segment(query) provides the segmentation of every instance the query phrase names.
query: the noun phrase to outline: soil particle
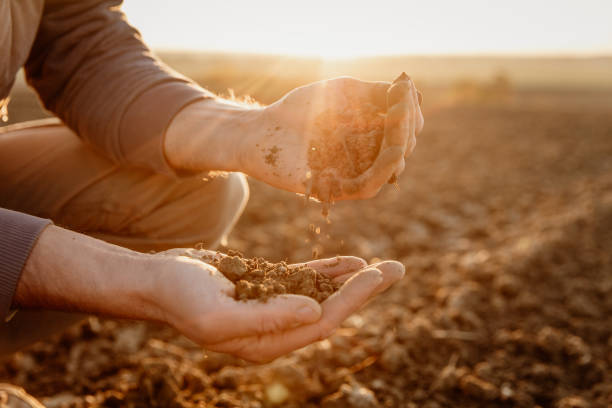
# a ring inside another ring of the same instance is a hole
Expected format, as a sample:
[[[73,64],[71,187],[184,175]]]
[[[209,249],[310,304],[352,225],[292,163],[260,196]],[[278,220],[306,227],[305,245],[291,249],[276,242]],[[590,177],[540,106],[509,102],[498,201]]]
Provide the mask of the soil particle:
[[[592,404],[590,404],[582,398],[577,396],[571,396],[560,399],[556,405],[557,408],[590,408]]]
[[[277,166],[278,159],[278,155],[279,153],[282,149],[276,146],[272,146],[274,147],[269,148],[264,158],[266,163],[267,164],[273,167]]]
[[[355,408],[376,408],[380,406],[373,391],[359,384],[343,384],[337,392],[324,399],[321,406],[324,408],[342,408],[346,407]]]
[[[408,352],[405,347],[397,343],[393,343],[385,348],[380,358],[379,362],[384,369],[390,372],[395,372],[399,371],[402,366],[408,362]]]
[[[233,282],[240,280],[243,275],[247,272],[247,268],[246,264],[240,257],[236,256],[229,256],[221,259],[218,266],[219,271],[224,274],[227,278]]]
[[[460,379],[460,387],[463,392],[475,398],[482,400],[495,400],[499,395],[499,390],[492,384],[476,377],[472,375],[467,375]]]

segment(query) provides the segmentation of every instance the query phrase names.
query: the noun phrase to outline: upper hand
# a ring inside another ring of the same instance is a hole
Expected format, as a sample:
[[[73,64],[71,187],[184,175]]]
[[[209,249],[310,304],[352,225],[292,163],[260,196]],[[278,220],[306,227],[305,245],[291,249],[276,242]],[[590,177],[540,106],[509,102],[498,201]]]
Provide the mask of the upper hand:
[[[329,336],[340,323],[359,308],[371,297],[387,288],[403,276],[404,268],[400,263],[390,261],[368,266],[362,259],[354,257],[340,257],[340,263],[336,259],[311,261],[306,264],[344,284],[341,288],[321,304],[308,297],[296,295],[282,295],[271,298],[265,303],[256,300],[238,301],[233,298],[234,285],[212,266],[182,254],[199,257],[209,252],[190,249],[176,249],[159,254],[157,261],[164,271],[154,298],[161,320],[173,326],[195,342],[210,350],[229,353],[253,362],[264,362]]]
[[[404,159],[415,147],[417,134],[422,130],[424,122],[419,103],[420,96],[409,76],[403,74],[391,84],[387,82],[367,82],[345,77],[322,81],[295,89],[273,104],[260,111],[262,130],[245,140],[243,166],[248,174],[276,187],[298,193],[310,194],[324,201],[368,198],[374,196],[393,175],[399,176],[404,168]],[[379,152],[373,164],[357,177],[349,178],[334,174],[337,184],[333,189],[312,188],[312,173],[307,160],[311,142],[325,138],[339,138],[344,136],[339,133],[326,133],[316,124],[323,118],[340,114],[356,107],[373,109],[384,114],[384,135]]]

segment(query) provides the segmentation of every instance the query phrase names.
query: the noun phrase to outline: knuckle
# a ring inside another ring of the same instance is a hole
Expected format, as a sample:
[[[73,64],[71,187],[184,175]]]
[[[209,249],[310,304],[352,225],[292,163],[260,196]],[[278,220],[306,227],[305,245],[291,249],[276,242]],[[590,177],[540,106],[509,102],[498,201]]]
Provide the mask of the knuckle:
[[[416,146],[417,140],[416,142],[416,138],[412,137],[408,143],[408,145],[406,151],[405,157],[409,156],[414,150]]]
[[[275,319],[269,317],[262,313],[256,313],[256,333],[259,334],[274,331],[276,324]]]
[[[397,103],[392,106],[387,110],[387,114],[385,124],[387,126],[394,126],[401,122],[410,110],[411,108],[411,103],[408,101],[403,101],[398,103]]]
[[[340,76],[330,81],[330,84],[332,84],[336,86],[343,87],[356,81],[355,79],[348,76]]]
[[[413,85],[412,80],[402,80],[404,81],[399,81],[394,83],[392,86],[394,87],[398,87],[398,89],[402,89],[403,90],[408,91],[412,90],[414,86]]]
[[[400,81],[393,84],[392,84],[388,90],[390,96],[393,95],[402,96],[406,96],[407,98],[410,94],[410,90],[412,89],[412,84],[406,81]]]
[[[283,326],[282,322],[278,318],[268,317],[263,315],[259,317],[260,320],[258,326],[260,330],[260,333],[266,333],[279,331]]]

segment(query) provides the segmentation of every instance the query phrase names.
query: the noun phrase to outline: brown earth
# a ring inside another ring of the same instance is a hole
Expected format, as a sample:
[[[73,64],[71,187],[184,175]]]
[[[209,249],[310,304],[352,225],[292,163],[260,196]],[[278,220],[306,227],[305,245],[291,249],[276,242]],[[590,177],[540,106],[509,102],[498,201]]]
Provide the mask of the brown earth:
[[[202,350],[170,328],[136,322],[123,322],[94,318],[51,339],[10,357],[0,368],[0,380],[19,384],[52,407],[205,407],[377,407],[582,407],[603,408],[612,406],[612,115],[596,103],[580,104],[568,94],[562,98],[552,94],[544,105],[535,105],[525,94],[513,104],[431,108],[425,112],[426,127],[397,187],[389,186],[374,200],[337,204],[330,216],[331,224],[322,223],[317,230],[307,226],[321,221],[318,206],[253,181],[250,202],[228,245],[250,257],[297,262],[310,259],[313,249],[324,257],[342,254],[400,259],[407,267],[407,277],[350,319],[329,339],[304,348],[263,366],[253,366],[228,356]]]
[[[282,294],[297,294],[311,297],[321,303],[335,292],[340,286],[328,277],[305,265],[289,265],[285,262],[272,263],[262,258],[244,258],[238,251],[229,251],[229,256],[223,257],[219,260],[206,257],[199,259],[214,265],[226,277],[235,284],[235,299],[240,300],[257,299],[265,302],[271,297]]]
[[[348,107],[345,111],[329,110],[324,112],[316,118],[315,125],[320,132],[321,137],[310,142],[308,154],[308,164],[311,170],[312,183],[311,194],[323,201],[330,201],[340,194],[339,178],[355,178],[371,167],[380,149],[384,134],[384,113],[379,111],[374,105]]]

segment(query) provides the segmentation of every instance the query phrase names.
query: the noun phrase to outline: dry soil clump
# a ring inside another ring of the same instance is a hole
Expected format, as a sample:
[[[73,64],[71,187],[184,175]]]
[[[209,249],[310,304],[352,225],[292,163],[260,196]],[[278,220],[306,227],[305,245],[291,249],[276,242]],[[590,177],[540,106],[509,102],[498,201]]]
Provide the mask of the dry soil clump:
[[[305,265],[289,265],[285,262],[273,263],[261,258],[244,258],[239,252],[231,251],[227,256],[220,259],[206,260],[216,267],[226,277],[235,284],[235,299],[240,300],[257,299],[265,302],[273,296],[283,294],[294,294],[308,296],[318,301],[322,302],[335,292],[341,285],[334,282],[328,277]]]

